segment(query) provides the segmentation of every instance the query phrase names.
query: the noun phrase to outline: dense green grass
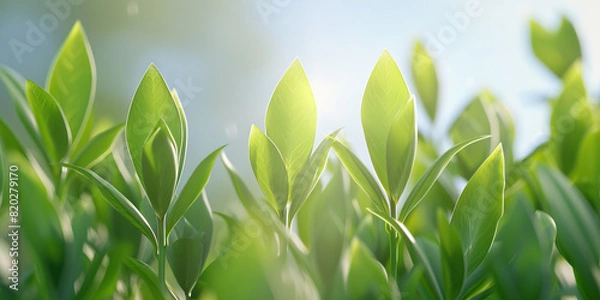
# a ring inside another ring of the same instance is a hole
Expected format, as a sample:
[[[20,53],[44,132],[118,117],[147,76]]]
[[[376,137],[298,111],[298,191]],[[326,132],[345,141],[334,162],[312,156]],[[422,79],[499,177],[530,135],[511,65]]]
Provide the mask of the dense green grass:
[[[18,292],[12,282],[4,279],[0,291],[1,299],[186,299],[460,299],[471,298],[544,299],[571,296],[586,299],[600,298],[600,106],[586,91],[582,73],[580,44],[574,28],[566,18],[555,33],[531,22],[532,51],[564,85],[561,93],[547,102],[551,109],[550,138],[520,161],[512,157],[515,131],[509,111],[488,90],[476,95],[448,129],[446,138],[456,145],[441,150],[440,141],[419,133],[416,110],[423,108],[430,122],[436,122],[438,102],[438,78],[434,62],[423,45],[415,43],[411,69],[417,94],[412,95],[394,59],[384,50],[367,82],[361,109],[361,120],[371,162],[362,162],[343,138],[343,129],[329,134],[316,144],[317,112],[309,81],[299,60],[294,61],[276,87],[266,113],[265,127],[251,126],[248,155],[261,195],[253,195],[219,145],[194,170],[186,183],[180,180],[187,150],[188,128],[185,114],[175,90],[171,90],[154,64],[148,68],[133,98],[125,123],[107,127],[94,122],[95,67],[92,51],[81,25],[77,22],[51,68],[45,89],[6,67],[0,67],[0,77],[10,92],[18,116],[28,135],[22,139],[12,132],[13,125],[0,120],[2,224],[11,224],[12,200],[18,192],[20,235]],[[246,213],[238,215],[227,215],[212,211],[204,190],[219,155]]]

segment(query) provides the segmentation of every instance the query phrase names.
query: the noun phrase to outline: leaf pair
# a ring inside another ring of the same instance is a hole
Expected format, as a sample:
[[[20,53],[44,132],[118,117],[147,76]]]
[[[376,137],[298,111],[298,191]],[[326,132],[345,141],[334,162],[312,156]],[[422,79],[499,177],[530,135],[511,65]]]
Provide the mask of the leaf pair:
[[[422,266],[426,275],[425,280],[430,291],[436,297],[443,298],[442,293],[448,298],[455,298],[459,293],[466,276],[474,272],[488,254],[495,237],[499,221],[503,213],[505,180],[504,175],[504,159],[501,146],[499,146],[486,160],[467,183],[456,204],[449,223],[444,212],[438,212],[437,220],[440,237],[439,246],[435,245],[428,246],[417,241],[408,230],[403,223],[379,212],[373,211],[370,212],[384,221],[403,237],[412,259]],[[434,262],[438,259],[432,256],[427,247],[439,247],[443,284],[438,278]]]
[[[391,55],[386,50],[379,59],[369,79],[363,98],[361,109],[361,117],[365,138],[374,168],[385,191],[391,206],[395,206],[407,183],[414,163],[417,143],[417,131],[415,111],[415,104],[402,75]]]
[[[316,184],[322,173],[327,161],[329,151],[333,142],[326,137],[313,154],[312,152],[316,131],[317,114],[315,101],[307,78],[303,68],[299,61],[295,60],[279,82],[270,101],[266,115],[266,135],[258,127],[252,126],[249,141],[249,152],[250,160],[254,174],[262,190],[272,207],[282,219],[291,220],[298,211]]]

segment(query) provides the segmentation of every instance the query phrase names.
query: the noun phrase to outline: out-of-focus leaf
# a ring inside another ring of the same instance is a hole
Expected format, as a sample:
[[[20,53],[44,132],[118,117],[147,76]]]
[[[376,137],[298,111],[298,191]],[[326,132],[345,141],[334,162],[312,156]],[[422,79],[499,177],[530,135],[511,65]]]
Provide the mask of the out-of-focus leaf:
[[[156,125],[163,119],[172,135],[176,146],[180,147],[183,139],[182,124],[178,107],[161,74],[154,64],[151,64],[139,85],[130,107],[126,123],[126,136],[127,144],[136,172],[141,180],[142,176],[142,154],[147,140],[155,131]],[[183,149],[177,149],[179,154]]]
[[[198,198],[206,185],[210,177],[210,175],[216,159],[221,152],[221,150],[226,146],[221,146],[206,157],[196,168],[189,178],[181,192],[174,202],[167,217],[167,224],[166,231],[168,236],[172,229],[190,207]]]
[[[386,163],[389,195],[392,205],[396,205],[407,183],[411,173],[416,155],[417,141],[417,129],[414,98],[411,98],[400,110],[394,118],[387,138],[386,155]]]
[[[20,74],[6,66],[0,64],[0,79],[3,81],[11,95],[17,115],[26,130],[40,151],[44,151],[41,140],[37,130],[37,125],[28,103],[26,96],[26,81]]]
[[[288,200],[288,175],[281,154],[273,142],[265,135],[256,126],[252,126],[249,143],[250,160],[254,174],[263,192],[279,216],[282,215]]]
[[[309,82],[300,61],[296,59],[288,69],[275,89],[266,113],[266,133],[280,151],[288,173],[289,184],[292,184],[296,176],[310,156],[313,146],[316,132],[317,114],[316,106]]]
[[[582,192],[595,208],[597,213],[600,215],[600,156],[597,154],[600,153],[600,128],[596,128],[588,133],[580,144],[576,165],[572,173],[573,181],[578,188]]]
[[[410,93],[403,77],[395,62],[388,51],[384,51],[371,74],[364,94],[361,109],[361,117],[364,134],[373,165],[380,181],[385,189],[389,187],[387,170],[386,166],[387,140],[394,118],[398,112],[410,99]]]
[[[134,205],[113,186],[93,171],[73,165],[65,164],[65,166],[75,171],[94,183],[96,187],[100,190],[105,199],[118,211],[137,228],[156,246],[157,244],[157,239],[155,234],[148,222]]]
[[[348,291],[348,296],[352,299],[386,299],[390,297],[387,276],[383,266],[379,263],[365,245],[359,239],[354,239],[350,247],[349,264],[346,277],[346,284]]]
[[[585,299],[600,299],[600,284],[597,275],[600,270],[600,220],[588,203],[583,197],[559,171],[542,166],[536,172],[544,199],[544,204],[556,223],[557,233],[557,246],[562,255],[573,268],[579,291]]]
[[[547,220],[548,216],[538,218],[539,214],[535,214],[532,206],[524,196],[519,196],[507,210],[506,219],[504,220],[487,263],[490,272],[494,277],[499,294],[504,298],[517,299],[549,299],[552,286],[552,271],[550,262],[553,245],[553,236],[548,236],[548,230],[552,228],[553,223],[552,219]]]
[[[425,252],[417,242],[415,238],[405,226],[405,225],[397,220],[369,209],[369,211],[390,226],[401,236],[406,245],[413,260],[424,268],[425,278],[429,288],[435,297],[442,299],[443,297],[442,290],[438,283],[434,269],[429,261]]]
[[[117,141],[119,136],[125,126],[121,124],[104,131],[92,138],[73,161],[73,164],[86,168],[91,168],[111,153]]]
[[[53,95],[64,112],[66,120],[74,139],[74,143],[78,143],[78,137],[82,128],[85,126],[93,106],[96,83],[96,69],[92,51],[85,33],[80,23],[76,22],[67,38],[54,62],[49,75],[47,87],[51,95]]]
[[[388,213],[390,209],[385,197],[382,192],[377,182],[365,166],[349,149],[339,142],[336,141],[333,145],[334,150],[351,177],[357,184],[369,197],[373,202],[379,211]]]
[[[355,231],[355,236],[361,240],[370,250],[379,262],[385,264],[389,259],[390,250],[389,237],[388,233],[386,231],[385,223],[381,220],[368,213],[368,209],[372,208],[367,208],[366,215],[362,218]]]
[[[415,86],[425,109],[425,110],[432,121],[435,119],[438,99],[438,88],[439,90],[437,74],[434,62],[422,43],[419,41],[414,44],[411,66],[412,75]]]
[[[331,148],[334,142],[335,137],[339,131],[339,130],[326,137],[318,146],[314,152],[306,162],[294,180],[291,189],[290,201],[291,203],[289,217],[291,220],[300,209],[318,182],[326,166]]]
[[[342,170],[338,170],[333,176],[323,191],[323,192],[317,195],[311,211],[310,221],[311,225],[311,233],[310,250],[311,254],[315,259],[320,276],[327,293],[331,293],[336,277],[342,274],[339,271],[340,261],[346,241],[350,203],[347,199],[347,195],[344,189],[344,180]]]
[[[531,42],[533,51],[537,58],[557,76],[562,77],[574,62],[582,57],[580,42],[574,27],[568,19],[563,17],[559,28],[553,31],[548,30],[533,20],[530,21]]]
[[[222,161],[227,171],[234,186],[237,195],[245,209],[249,212],[259,209],[259,204],[250,191],[227,157],[224,151],[221,155]]]
[[[505,181],[504,158],[501,144],[492,153],[483,163],[466,185],[457,202],[451,218],[451,226],[457,228],[460,233],[467,263],[467,269],[469,273],[473,272],[481,263],[489,251],[496,234],[499,220],[503,214],[504,206],[504,193]]]
[[[414,210],[423,198],[429,191],[440,176],[446,167],[450,162],[454,156],[465,148],[473,144],[489,138],[489,136],[478,136],[462,142],[454,146],[439,157],[427,170],[415,185],[408,196],[402,207],[399,218],[402,222],[406,220],[411,212]]]
[[[502,143],[505,150],[505,162],[508,166],[512,161],[512,146],[514,138],[514,129],[512,121],[507,111],[499,101],[488,91],[484,91],[474,98],[454,122],[450,129],[449,133],[455,143],[477,136],[486,135],[490,135],[491,139],[470,147],[457,155],[457,162],[460,169],[460,174],[465,178],[470,178],[480,165],[498,144]]]
[[[166,124],[161,120],[156,127],[155,131],[147,141],[142,156],[142,176],[141,180],[147,195],[159,219],[163,219],[168,209],[174,194],[177,183],[178,169],[179,164],[176,147]]]
[[[159,281],[158,276],[147,264],[143,262],[133,258],[127,258],[124,262],[126,266],[140,277],[144,282],[150,290],[154,296],[158,297],[162,296],[165,299],[173,299],[172,296],[162,290],[161,285]]]
[[[204,250],[202,243],[199,243],[196,239],[186,238],[180,238],[170,245],[168,249],[168,261],[177,281],[188,297],[191,296],[191,292],[194,286],[197,282],[201,271],[202,266],[201,262]]]
[[[38,127],[43,142],[46,150],[52,162],[59,162],[66,154],[69,148],[71,141],[71,134],[65,121],[65,116],[54,98],[48,93],[32,81],[27,81],[26,86],[26,92],[27,98]]]
[[[442,274],[445,299],[454,299],[460,291],[466,275],[466,269],[465,258],[463,252],[460,234],[457,229],[449,225],[446,215],[442,210],[437,210],[437,223],[440,241],[441,261]]]
[[[564,173],[569,175],[575,166],[579,147],[589,129],[593,123],[592,111],[589,103],[586,98],[586,92],[583,80],[581,65],[580,63],[575,63],[565,76],[563,90],[556,101],[553,105],[550,123],[550,142],[554,149],[558,164],[560,168]]]

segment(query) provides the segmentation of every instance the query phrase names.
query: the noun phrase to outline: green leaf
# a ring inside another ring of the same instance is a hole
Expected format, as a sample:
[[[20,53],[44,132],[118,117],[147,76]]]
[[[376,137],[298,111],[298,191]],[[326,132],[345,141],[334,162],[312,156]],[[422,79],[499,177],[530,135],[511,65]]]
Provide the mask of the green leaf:
[[[369,209],[369,212],[376,216],[394,229],[402,238],[408,249],[412,259],[417,263],[422,265],[424,269],[426,282],[428,283],[429,287],[435,294],[437,298],[441,299],[443,298],[441,288],[437,283],[437,279],[433,268],[424,250],[419,245],[414,237],[405,226],[405,225],[397,220],[384,215]]]
[[[142,154],[147,140],[155,131],[155,127],[162,119],[166,123],[167,127],[172,134],[174,140],[174,144],[178,147],[182,144],[183,139],[182,124],[180,117],[180,111],[167,86],[162,76],[155,65],[151,64],[144,76],[136,92],[130,107],[126,124],[126,136],[127,144],[136,172],[141,180],[142,176]],[[177,149],[179,154],[183,149]]]
[[[576,164],[572,174],[573,182],[592,204],[600,216],[600,158],[597,153],[600,153],[600,128],[594,128],[588,133],[583,140],[579,148]]]
[[[73,161],[73,164],[86,168],[91,168],[102,160],[111,153],[118,140],[118,138],[125,125],[121,124],[108,129],[97,135],[87,143],[87,144]]]
[[[187,119],[183,109],[183,107],[177,92],[173,89],[171,93],[178,110],[179,117],[181,121],[181,139],[180,143],[178,147],[179,153],[179,164],[180,176],[183,169],[186,155],[188,139],[188,130]]]
[[[435,119],[438,99],[438,79],[434,61],[421,42],[417,41],[414,46],[413,51],[413,55],[411,65],[412,75],[416,89],[424,106],[425,110],[432,121]]]
[[[145,263],[137,259],[133,258],[128,258],[124,260],[124,264],[141,278],[150,290],[153,295],[157,296],[162,295],[162,297],[168,297],[168,299],[173,299],[167,293],[163,293],[160,281],[159,283],[158,275]]]
[[[558,164],[561,170],[566,174],[570,174],[576,164],[579,146],[593,123],[592,109],[586,98],[586,92],[583,80],[581,64],[576,62],[565,76],[563,90],[553,106],[550,123],[550,141],[554,149]]]
[[[167,256],[169,263],[178,282],[186,294],[190,294],[197,282],[208,256],[211,244],[213,233],[213,216],[205,191],[201,196],[201,200],[194,202],[190,208],[186,213],[183,221],[178,223],[174,232],[174,242],[169,245]]]
[[[379,211],[384,212],[387,214],[390,210],[389,206],[377,182],[361,161],[347,148],[341,143],[336,141],[333,145],[334,150],[351,177],[363,191],[367,194]]]
[[[382,185],[386,190],[389,186],[386,164],[387,142],[388,135],[394,119],[400,109],[409,101],[410,97],[408,88],[401,73],[389,52],[384,51],[376,65],[369,79],[363,98],[361,109],[361,117],[363,129],[368,148],[374,168]]]
[[[179,161],[173,139],[165,122],[162,120],[157,124],[154,134],[147,140],[142,157],[142,176],[141,180],[147,195],[153,208],[159,219],[163,219],[168,209],[173,197],[177,183]]]
[[[198,240],[189,238],[180,238],[170,245],[167,252],[167,256],[170,266],[177,281],[188,297],[191,296],[191,292],[197,282],[201,272],[202,264],[201,260],[204,252],[203,245]]]
[[[600,220],[583,197],[559,171],[543,166],[537,169],[537,178],[543,194],[543,203],[556,223],[557,233],[557,246],[560,252],[573,268],[578,287],[584,299],[600,299],[600,285],[596,276],[600,270]]]
[[[533,20],[530,21],[531,42],[533,51],[537,58],[557,76],[562,77],[576,60],[582,57],[580,42],[574,27],[568,19],[563,17],[559,28],[554,31],[549,31]]]
[[[43,148],[41,140],[37,130],[37,125],[28,103],[26,95],[26,81],[20,74],[4,65],[0,65],[0,78],[5,84],[12,97],[16,112],[22,124],[38,148],[43,152]]]
[[[490,135],[492,139],[472,146],[457,155],[457,161],[461,175],[465,178],[470,178],[477,169],[499,143],[503,144],[507,166],[512,162],[512,146],[514,138],[514,128],[509,114],[500,102],[488,91],[483,91],[469,103],[462,113],[457,118],[451,127],[449,133],[455,143],[477,136],[486,135]]]
[[[465,148],[473,144],[489,138],[489,136],[479,136],[462,142],[459,144],[454,146],[439,157],[427,170],[420,178],[409,194],[401,209],[399,219],[403,222],[407,219],[410,214],[417,206],[433,186],[453,157]]]
[[[134,226],[144,234],[153,244],[156,248],[157,243],[157,239],[155,234],[148,222],[134,205],[113,186],[93,171],[77,166],[69,164],[64,164],[64,166],[73,170],[89,180],[98,188],[106,200]]]
[[[379,263],[365,245],[356,238],[352,242],[350,248],[349,265],[346,277],[346,283],[348,295],[351,299],[364,299],[389,298],[389,288],[386,273],[383,266]]]
[[[304,165],[293,182],[291,187],[290,206],[289,218],[292,219],[300,209],[316,186],[326,166],[331,148],[335,140],[334,139],[339,131],[339,129],[325,138],[323,140],[316,149],[309,159]]]
[[[198,198],[206,185],[210,177],[210,175],[216,159],[221,152],[221,150],[226,146],[221,146],[210,154],[203,160],[202,160],[190,176],[187,182],[183,188],[180,194],[173,203],[167,218],[167,224],[166,231],[168,236],[172,229],[186,212]]]
[[[478,266],[479,266],[489,251],[496,234],[499,220],[503,214],[504,204],[504,190],[505,184],[504,161],[502,147],[500,144],[483,163],[468,182],[456,203],[452,216],[450,224],[457,229],[460,233],[467,263],[467,268],[470,274]]]
[[[289,68],[277,86],[270,101],[266,114],[266,133],[280,151],[287,170],[290,185],[296,176],[310,156],[314,142],[316,132],[317,114],[316,106],[309,82],[300,61],[296,59]]]
[[[416,156],[417,140],[417,129],[414,98],[411,98],[398,113],[394,118],[387,138],[386,157],[386,162],[388,182],[388,188],[390,199],[394,205],[396,205],[407,183],[411,173]]]
[[[457,229],[449,225],[445,212],[441,209],[437,211],[437,223],[440,242],[441,258],[445,299],[455,299],[462,287],[467,272],[465,262],[461,241],[461,236]]]
[[[250,160],[254,174],[263,192],[279,216],[281,216],[288,200],[288,176],[283,159],[279,151],[273,142],[257,127],[253,125],[251,131],[249,141],[249,148]]]
[[[93,107],[94,97],[96,86],[96,69],[92,51],[85,33],[80,23],[76,22],[55,60],[50,72],[47,86],[50,94],[54,96],[65,114],[66,120],[76,144],[81,130],[87,121]]]
[[[227,157],[224,151],[221,155],[222,161],[230,177],[237,195],[245,209],[249,212],[259,209],[259,204],[250,191]]]
[[[67,126],[63,112],[53,97],[48,93],[32,81],[27,81],[26,86],[26,90],[27,98],[38,127],[43,143],[52,162],[59,162],[66,154],[69,148],[71,141],[71,133]]]

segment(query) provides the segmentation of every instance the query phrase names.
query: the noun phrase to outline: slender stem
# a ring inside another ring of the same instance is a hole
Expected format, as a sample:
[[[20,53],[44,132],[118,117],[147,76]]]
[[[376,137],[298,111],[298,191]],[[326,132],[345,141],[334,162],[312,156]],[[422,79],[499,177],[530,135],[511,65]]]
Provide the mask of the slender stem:
[[[158,218],[158,243],[159,243],[157,251],[158,253],[158,272],[159,280],[164,291],[168,291],[166,283],[165,273],[166,263],[166,230],[164,218]]]
[[[398,238],[397,234],[392,227],[388,227],[388,231],[390,247],[390,268],[389,273],[392,278],[396,279],[398,266],[398,258],[397,256]],[[390,214],[393,219],[396,219],[396,205],[392,202],[391,207]]]

